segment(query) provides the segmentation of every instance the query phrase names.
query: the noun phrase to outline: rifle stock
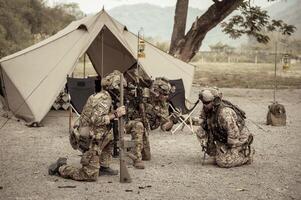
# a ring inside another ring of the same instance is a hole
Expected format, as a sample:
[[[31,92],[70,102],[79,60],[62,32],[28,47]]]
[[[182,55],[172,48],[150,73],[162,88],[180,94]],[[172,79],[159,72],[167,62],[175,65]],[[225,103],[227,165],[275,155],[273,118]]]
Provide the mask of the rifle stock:
[[[124,131],[124,119],[125,118],[121,117],[118,119],[119,137],[119,148],[120,166],[120,182],[123,183],[130,183],[132,180],[129,173],[126,165],[126,161],[125,159],[126,155],[125,150]],[[123,106],[124,104],[124,95],[123,78],[123,74],[121,74],[120,77],[120,106]]]
[[[113,122],[113,157],[116,158],[119,156],[119,149],[118,145],[119,137],[118,120],[115,119]]]

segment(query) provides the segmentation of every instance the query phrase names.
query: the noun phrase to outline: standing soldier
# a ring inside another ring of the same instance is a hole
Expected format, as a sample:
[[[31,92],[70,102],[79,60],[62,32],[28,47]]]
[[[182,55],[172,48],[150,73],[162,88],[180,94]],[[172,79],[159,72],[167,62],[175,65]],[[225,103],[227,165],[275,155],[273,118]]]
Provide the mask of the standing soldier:
[[[70,141],[73,148],[81,150],[83,154],[80,162],[82,166],[81,168],[77,168],[66,163],[66,158],[59,158],[56,163],[49,166],[49,174],[52,175],[58,174],[63,177],[79,181],[96,181],[99,175],[118,175],[118,170],[113,170],[109,167],[112,157],[112,142],[113,136],[110,125],[110,121],[125,115],[126,111],[124,106],[118,108],[112,112],[112,99],[109,93],[113,93],[118,95],[120,82],[120,71],[114,71],[114,72],[103,78],[101,82],[103,89],[102,91],[89,97],[80,117],[79,122],[70,136]]]
[[[203,109],[201,115],[202,123],[200,128],[197,132],[197,137],[204,151],[205,151],[204,158],[206,154],[215,158],[216,163],[218,166],[228,168],[252,163],[253,157],[255,151],[251,146],[253,139],[253,135],[250,133],[245,124],[245,114],[246,113],[230,102],[222,99],[222,94],[218,88],[206,88],[200,92],[199,97],[203,104]]]
[[[141,92],[135,92],[137,97],[133,98],[133,95],[128,94],[128,111],[127,115],[129,120],[126,126],[126,131],[131,134],[132,138],[136,145],[133,149],[133,154],[137,157],[133,164],[135,168],[140,169],[146,168],[143,162],[151,159],[150,145],[149,138],[149,129],[153,130],[157,128],[161,125],[161,129],[164,131],[168,131],[172,129],[173,124],[169,117],[168,104],[167,100],[172,88],[168,80],[164,78],[157,78],[152,84],[150,93],[148,89],[138,88]]]

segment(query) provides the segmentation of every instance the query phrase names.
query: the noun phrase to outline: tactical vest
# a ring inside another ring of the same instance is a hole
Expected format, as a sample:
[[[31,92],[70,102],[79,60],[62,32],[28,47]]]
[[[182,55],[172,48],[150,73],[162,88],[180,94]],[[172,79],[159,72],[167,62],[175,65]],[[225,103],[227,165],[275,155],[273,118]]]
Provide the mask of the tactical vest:
[[[225,144],[227,143],[228,134],[226,130],[222,127],[220,125],[218,121],[218,116],[223,108],[227,107],[233,109],[237,116],[237,120],[236,123],[240,131],[244,128],[245,124],[245,121],[246,117],[245,112],[235,105],[234,105],[230,102],[226,100],[222,100],[218,108],[214,111],[210,117],[208,127],[211,132],[213,136],[213,140],[215,141],[219,141]]]
[[[127,96],[126,94],[126,99],[125,103],[127,110],[126,120],[128,121],[138,119],[136,118],[141,118],[141,114],[139,112],[139,103],[140,103],[138,99],[138,97],[134,97],[134,96],[128,94]]]
[[[147,103],[146,105],[145,103],[146,116],[149,122],[150,128],[152,130],[153,130],[157,129],[160,125],[161,121],[160,123],[160,118],[158,118],[158,117],[155,111],[154,112],[154,108],[153,104],[149,103]]]

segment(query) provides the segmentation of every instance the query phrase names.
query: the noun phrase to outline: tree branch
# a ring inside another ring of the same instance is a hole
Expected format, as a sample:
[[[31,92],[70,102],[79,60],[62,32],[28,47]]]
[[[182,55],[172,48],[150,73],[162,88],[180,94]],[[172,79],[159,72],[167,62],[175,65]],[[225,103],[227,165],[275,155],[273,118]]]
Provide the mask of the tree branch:
[[[174,19],[174,24],[173,31],[172,35],[170,48],[169,50],[170,54],[173,54],[179,41],[184,38],[185,34],[186,25],[188,8],[189,0],[178,0],[176,6],[175,14]]]
[[[220,1],[214,0],[218,2],[209,7],[209,8],[204,14],[195,21],[190,29],[182,40],[177,44],[176,49],[175,56],[185,61],[190,61],[191,59],[199,49],[201,45],[202,41],[207,33],[209,31],[213,28],[223,20],[231,13],[240,6],[240,5],[245,0],[230,0]]]

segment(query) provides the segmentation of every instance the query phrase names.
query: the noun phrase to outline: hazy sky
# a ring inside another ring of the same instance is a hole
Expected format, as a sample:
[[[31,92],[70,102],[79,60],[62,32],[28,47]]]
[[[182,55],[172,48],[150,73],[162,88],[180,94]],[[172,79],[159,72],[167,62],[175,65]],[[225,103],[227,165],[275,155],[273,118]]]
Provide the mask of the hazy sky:
[[[176,0],[49,0],[47,1],[51,4],[56,3],[68,3],[73,2],[78,3],[82,11],[86,13],[93,13],[97,12],[101,10],[103,6],[108,10],[114,7],[127,4],[147,3],[155,5],[164,7],[167,6],[173,6],[176,4]],[[208,8],[208,6],[212,4],[212,0],[189,0],[189,6],[197,8],[204,9]],[[250,0],[260,6],[266,6],[270,4],[265,0]]]

